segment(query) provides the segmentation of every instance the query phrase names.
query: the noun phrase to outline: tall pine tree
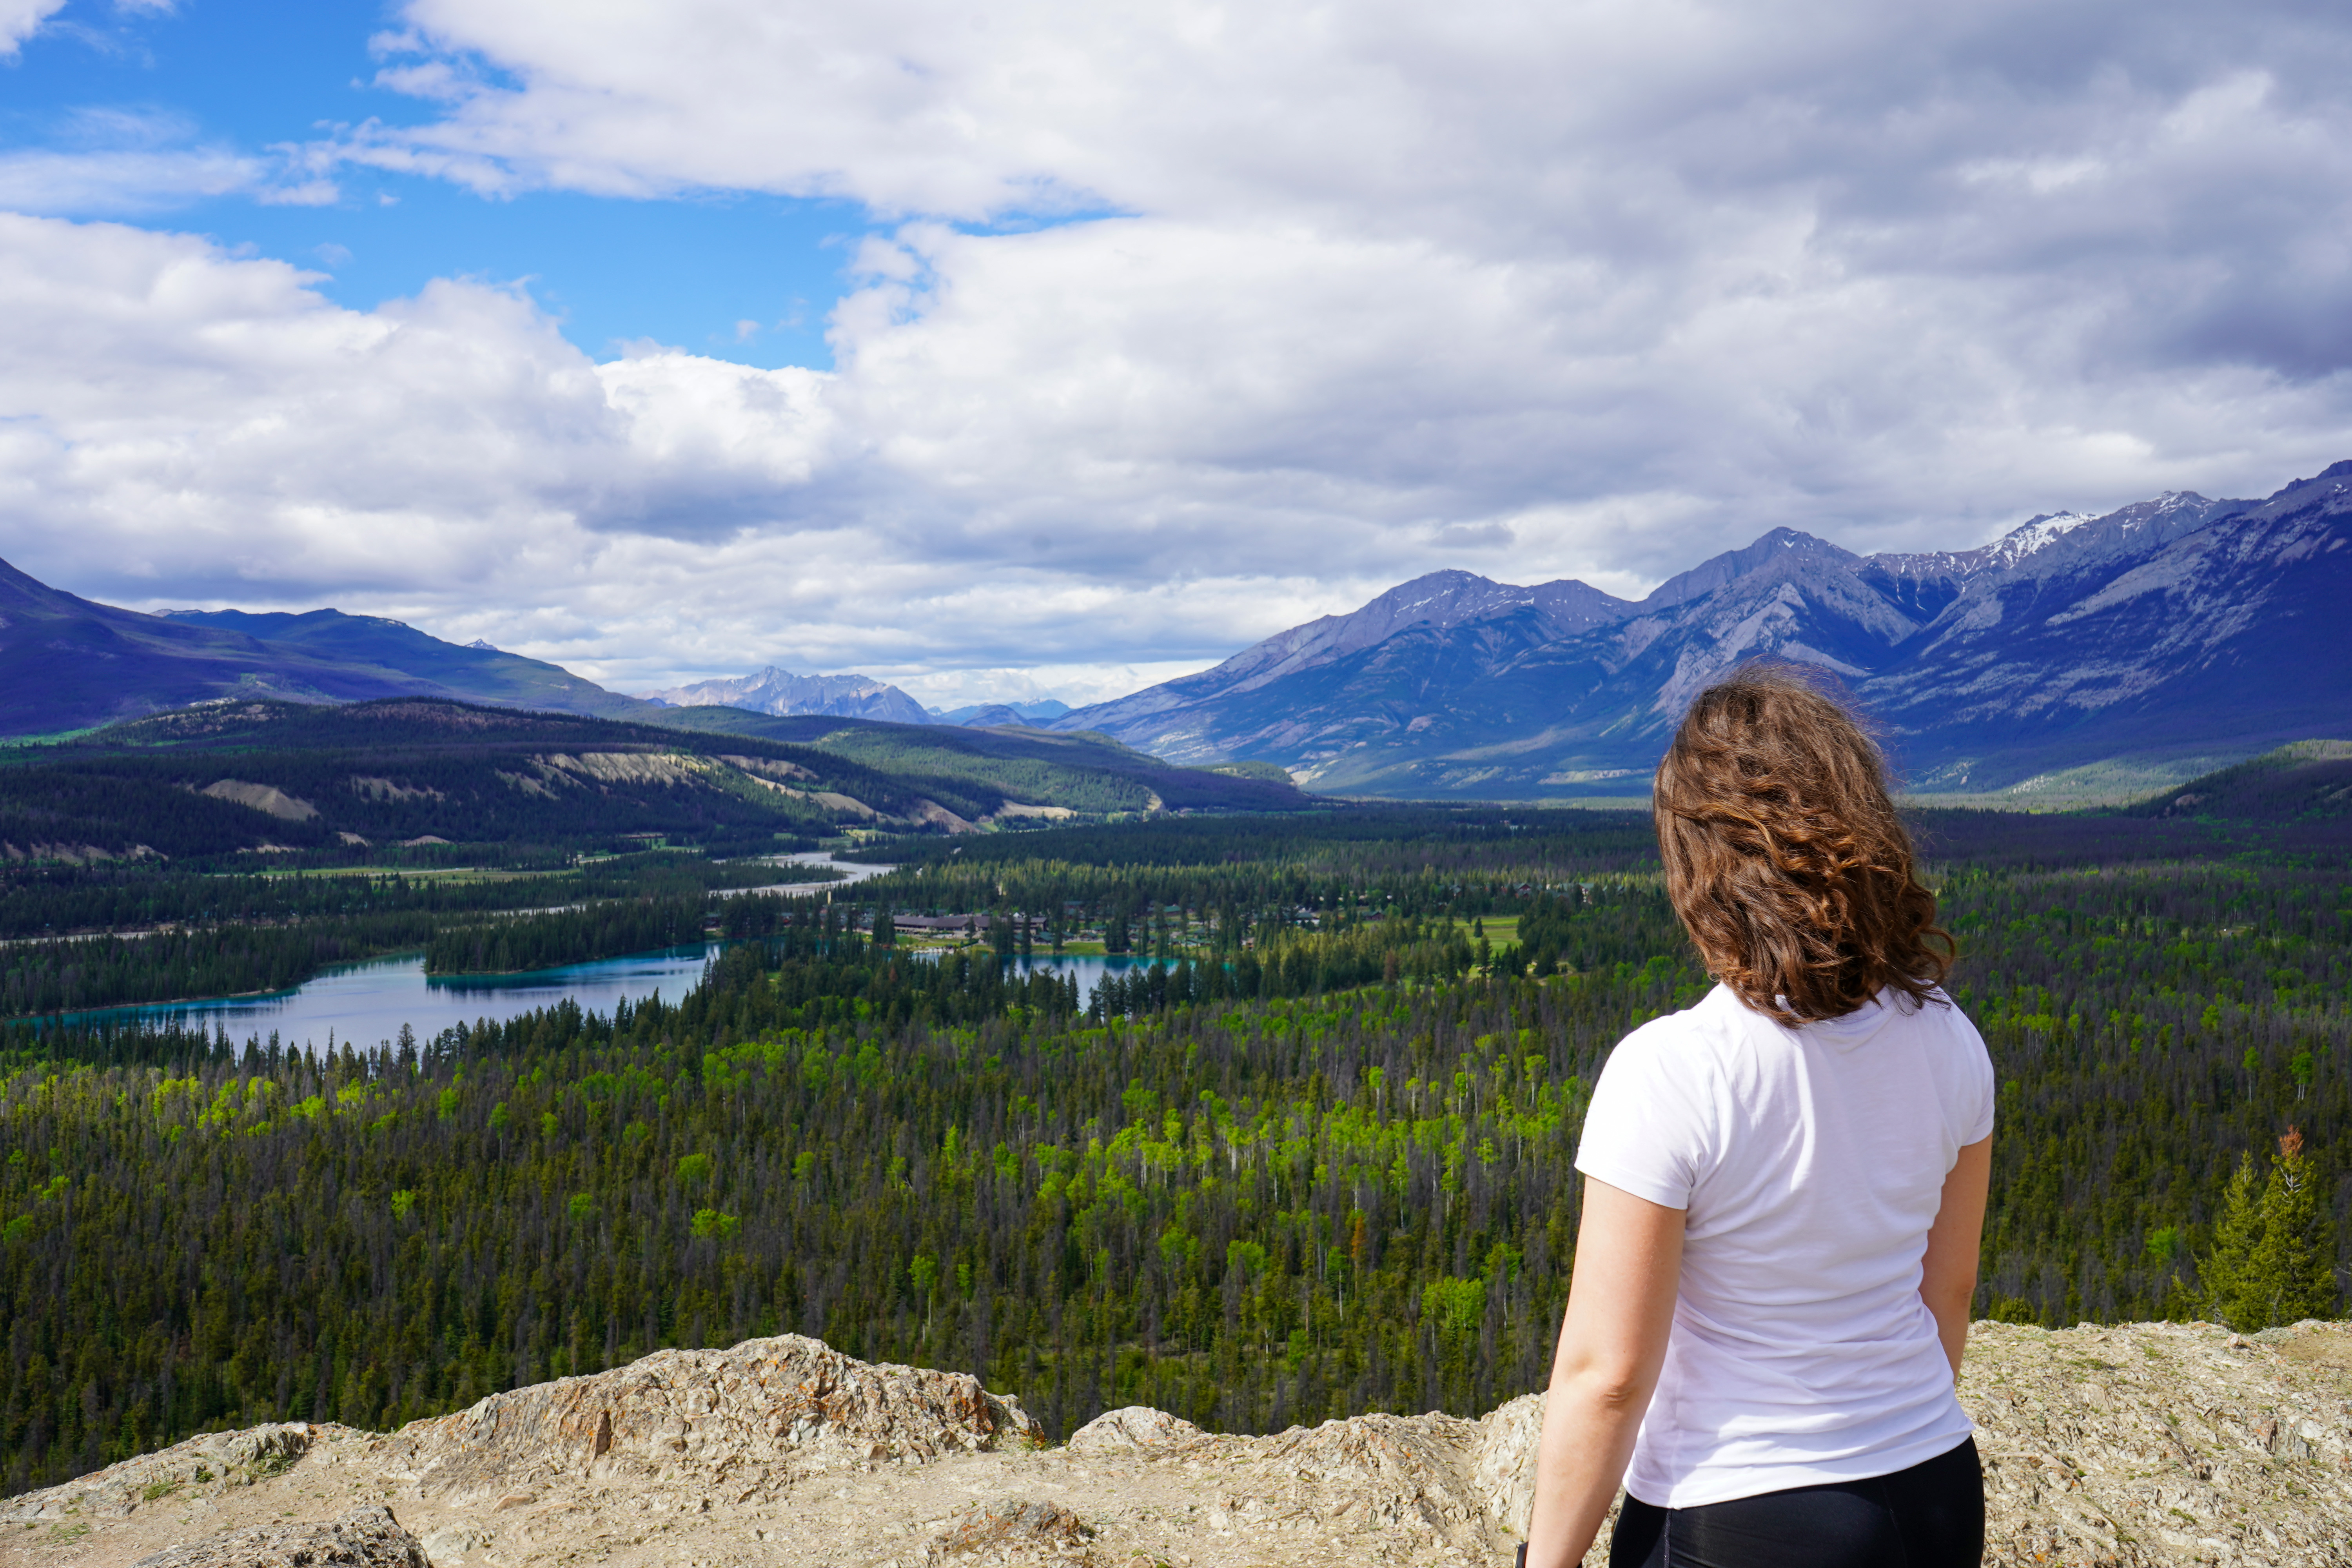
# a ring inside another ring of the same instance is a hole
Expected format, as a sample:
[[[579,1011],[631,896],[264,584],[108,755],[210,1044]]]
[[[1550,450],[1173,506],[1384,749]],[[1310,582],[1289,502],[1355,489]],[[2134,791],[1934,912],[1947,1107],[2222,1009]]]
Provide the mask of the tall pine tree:
[[[2337,1303],[2333,1218],[2319,1200],[2315,1174],[2307,1164],[2301,1132],[2292,1127],[2279,1141],[2279,1152],[2256,1199],[2252,1156],[2244,1155],[2227,1192],[2212,1252],[2200,1265],[2214,1315],[2242,1332],[2334,1313]]]

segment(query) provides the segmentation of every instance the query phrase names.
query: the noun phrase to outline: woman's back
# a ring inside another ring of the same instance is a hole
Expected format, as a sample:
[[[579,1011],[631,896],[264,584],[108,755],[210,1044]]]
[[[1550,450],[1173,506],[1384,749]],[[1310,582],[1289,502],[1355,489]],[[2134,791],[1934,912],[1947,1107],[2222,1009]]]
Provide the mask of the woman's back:
[[[1530,1568],[1566,1568],[1584,1552],[1621,1479],[1627,1492],[1611,1550],[1615,1567],[1938,1568],[1976,1563],[1982,1542],[1982,1479],[1953,1381],[1964,1353],[1990,1167],[1994,1078],[1982,1040],[1940,989],[1955,953],[1887,786],[1883,757],[1857,720],[1796,670],[1746,669],[1694,700],[1655,773],[1653,800],[1666,895],[1717,987],[1695,1008],[1640,1027],[1613,1053],[1589,1107],[1577,1164],[1587,1180],[1577,1251],[1541,1444],[1528,1553]]]
[[[1993,1112],[1991,1068],[1976,1029],[1950,1005],[1878,1001],[1843,1017],[1790,1027],[1764,1017],[1720,986],[1691,1010],[1646,1024],[1619,1046],[1595,1090],[1577,1164],[1583,1173],[1653,1203],[1688,1212],[1673,1334],[1626,1481],[1635,1494],[1667,1507],[1688,1507],[1769,1489],[1880,1475],[1946,1450],[1969,1435],[1933,1317],[1920,1298],[1921,1258],[1958,1150],[1989,1134]]]

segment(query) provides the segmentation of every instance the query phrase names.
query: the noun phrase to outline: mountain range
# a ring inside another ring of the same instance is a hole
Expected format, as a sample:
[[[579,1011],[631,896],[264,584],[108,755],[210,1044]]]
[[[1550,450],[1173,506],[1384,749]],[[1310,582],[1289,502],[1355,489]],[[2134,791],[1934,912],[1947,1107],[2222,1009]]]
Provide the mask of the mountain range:
[[[1521,798],[1640,793],[1684,706],[1706,683],[1750,658],[1775,657],[1831,671],[1874,719],[1915,791],[1966,793],[2004,789],[2057,770],[2122,762],[2179,779],[2303,738],[2351,736],[2352,461],[2252,501],[2170,492],[2098,517],[2047,513],[1973,551],[1863,555],[1785,527],[1672,578],[1637,602],[1569,579],[1524,587],[1451,570],[1401,584],[1359,609],[1280,632],[1206,670],[1082,710],[1039,702],[930,712],[899,689],[861,675],[799,677],[777,668],[629,698],[538,659],[439,640],[394,620],[339,613],[132,612],[80,600],[0,563],[0,735],[57,734],[225,697],[339,703],[414,695],[807,742],[845,726],[885,725],[873,745],[999,759],[992,766],[1058,759],[1041,731],[1108,736],[1131,762],[1280,768],[1320,792],[1412,798]],[[920,742],[907,731],[961,725],[973,742]]]
[[[798,677],[771,666],[747,678],[707,681],[636,698],[611,691],[553,664],[499,650],[485,642],[455,645],[389,618],[321,609],[300,614],[174,610],[150,615],[97,604],[45,584],[0,561],[0,735],[47,734],[89,729],[196,702],[235,698],[337,703],[400,696],[436,698],[658,724],[698,726],[677,710],[725,706],[773,716],[825,715],[909,725],[1030,724],[1068,711],[1059,703],[964,709],[944,716],[929,712],[902,689],[862,675]]]
[[[1403,583],[1359,609],[1278,633],[1207,670],[1066,714],[1049,728],[1096,731],[1174,762],[1272,762],[1318,791],[1430,799],[1639,793],[1691,696],[1742,662],[1770,656],[1831,671],[1874,719],[1914,790],[1956,792],[1997,790],[2054,770],[2123,759],[2180,761],[2181,775],[2304,737],[2352,734],[2352,461],[2256,501],[2169,493],[2095,518],[2064,512],[2036,517],[1993,543],[1969,552],[1862,555],[1786,527],[1700,564],[1632,603],[1570,579],[1525,588],[1453,570]]]

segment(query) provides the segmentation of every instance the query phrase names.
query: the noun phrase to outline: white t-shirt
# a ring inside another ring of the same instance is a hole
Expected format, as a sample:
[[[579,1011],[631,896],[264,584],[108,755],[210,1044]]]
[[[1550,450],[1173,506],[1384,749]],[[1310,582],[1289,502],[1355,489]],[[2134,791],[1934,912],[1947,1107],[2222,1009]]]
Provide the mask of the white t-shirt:
[[[1990,1134],[1995,1076],[1979,1034],[1954,1005],[1875,1003],[1849,1016],[1790,1029],[1750,1009],[1719,984],[1694,1008],[1644,1024],[1619,1045],[1603,1069],[1589,1109],[1576,1163],[1589,1176],[1687,1215],[1678,1297],[1664,1363],[1624,1481],[1631,1494],[1657,1507],[1691,1507],[1790,1488],[1889,1475],[1954,1447],[1971,1434],[1930,1313],[1918,1294],[1926,1241],[1958,1150]]]

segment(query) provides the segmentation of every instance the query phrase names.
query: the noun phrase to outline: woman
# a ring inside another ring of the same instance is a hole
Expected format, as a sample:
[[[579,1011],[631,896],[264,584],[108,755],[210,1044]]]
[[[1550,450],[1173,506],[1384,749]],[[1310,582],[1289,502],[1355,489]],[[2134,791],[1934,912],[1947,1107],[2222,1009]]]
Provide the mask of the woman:
[[[1654,810],[1669,897],[1717,984],[1696,1006],[1636,1029],[1612,1054],[1591,1100],[1576,1163],[1587,1179],[1574,1275],[1549,1391],[1526,1559],[1528,1568],[1568,1568],[1584,1556],[1622,1480],[1627,1495],[1611,1546],[1611,1568],[1945,1568],[1980,1561],[1984,1502],[1970,1421],[1955,1398],[1988,1188],[1995,1080],[1980,1036],[1938,988],[1952,954],[1889,798],[1879,752],[1847,712],[1787,669],[1746,670],[1698,697],[1657,772]]]

